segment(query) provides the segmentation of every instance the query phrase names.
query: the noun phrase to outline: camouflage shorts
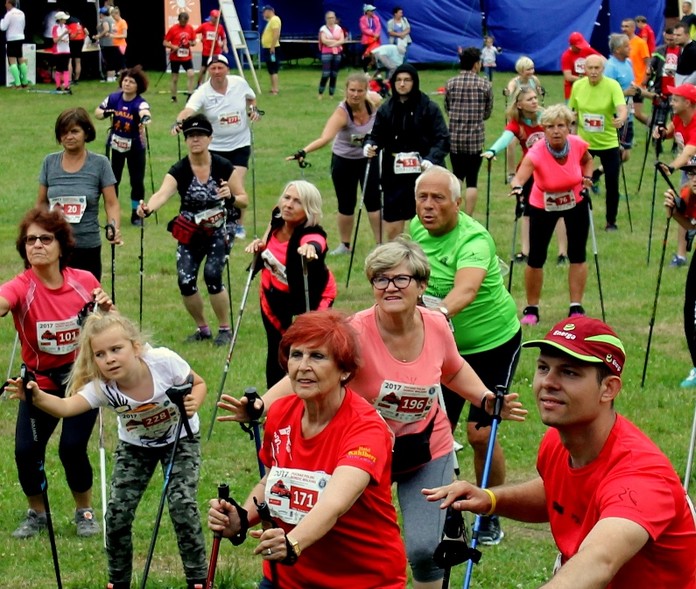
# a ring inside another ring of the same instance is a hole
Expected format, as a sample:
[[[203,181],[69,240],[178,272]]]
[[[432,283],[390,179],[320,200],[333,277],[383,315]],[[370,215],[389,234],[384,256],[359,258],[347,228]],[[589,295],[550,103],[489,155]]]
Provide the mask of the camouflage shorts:
[[[106,515],[106,533],[109,576],[111,582],[130,582],[132,570],[132,524],[137,507],[159,462],[165,472],[171,456],[172,445],[161,448],[146,448],[120,442],[114,454],[115,461],[112,474],[110,494]],[[196,435],[192,441],[185,437],[180,439],[171,473],[167,496],[170,516],[176,533],[179,550],[187,580],[205,579],[207,575],[206,553],[200,513],[196,499],[198,487],[200,463],[200,436]]]

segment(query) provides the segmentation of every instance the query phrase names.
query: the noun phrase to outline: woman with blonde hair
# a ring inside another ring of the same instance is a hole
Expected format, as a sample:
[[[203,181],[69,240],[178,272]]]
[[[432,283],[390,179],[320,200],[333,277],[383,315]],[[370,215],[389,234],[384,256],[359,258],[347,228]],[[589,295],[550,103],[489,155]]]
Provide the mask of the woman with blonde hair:
[[[503,132],[490,148],[484,151],[481,155],[488,159],[493,158],[504,149],[508,147],[513,140],[517,139],[522,150],[523,158],[536,142],[544,138],[544,128],[540,122],[543,110],[539,105],[538,95],[536,90],[530,86],[521,86],[512,95],[506,113],[508,122]],[[516,216],[522,211],[523,217],[521,236],[521,250],[515,257],[515,262],[525,262],[529,253],[529,197],[534,179],[530,177],[523,187],[522,200],[516,203]],[[559,219],[557,227],[558,248],[559,252],[557,260],[558,266],[567,263],[567,240],[563,218]]]
[[[256,254],[256,272],[261,271],[260,302],[262,319],[266,332],[268,346],[266,368],[266,378],[268,388],[282,379],[285,374],[278,361],[278,348],[281,338],[292,322],[294,317],[310,310],[323,309],[332,306],[337,290],[335,278],[325,263],[328,246],[326,233],[320,224],[322,217],[322,197],[315,185],[303,180],[294,180],[286,185],[273,212],[269,226],[263,238],[254,240],[246,247],[245,252]]]

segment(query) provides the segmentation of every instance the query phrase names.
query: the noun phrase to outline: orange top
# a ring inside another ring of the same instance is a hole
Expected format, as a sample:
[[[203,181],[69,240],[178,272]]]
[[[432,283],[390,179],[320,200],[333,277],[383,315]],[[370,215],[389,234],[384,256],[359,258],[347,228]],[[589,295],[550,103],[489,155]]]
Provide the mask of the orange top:
[[[630,58],[633,68],[635,78],[634,79],[635,85],[644,86],[646,81],[646,73],[647,67],[644,59],[650,59],[650,54],[646,41],[636,35],[635,35],[629,40],[630,48]]]

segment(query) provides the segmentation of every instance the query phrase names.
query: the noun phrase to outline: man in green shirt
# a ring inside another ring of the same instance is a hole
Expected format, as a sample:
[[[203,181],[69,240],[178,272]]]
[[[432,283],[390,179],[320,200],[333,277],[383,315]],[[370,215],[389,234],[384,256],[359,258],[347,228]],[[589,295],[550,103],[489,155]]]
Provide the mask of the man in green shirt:
[[[618,82],[604,76],[605,60],[603,56],[593,55],[587,57],[585,65],[586,76],[573,84],[568,105],[577,115],[578,135],[590,144],[590,155],[599,157],[605,176],[606,222],[606,231],[617,231],[616,219],[618,210],[619,192],[619,175],[621,159],[618,130],[627,122],[628,111],[623,92]]]
[[[418,177],[415,184],[416,214],[409,226],[410,235],[422,247],[430,262],[431,274],[423,299],[426,306],[439,310],[450,321],[459,351],[491,391],[498,385],[510,386],[520,353],[521,329],[514,301],[504,286],[492,237],[484,227],[459,209],[461,202],[461,183],[453,173],[441,166],[433,166]],[[481,482],[490,433],[490,418],[481,409],[471,406],[467,421],[467,438],[474,451],[474,463],[477,481]],[[498,519],[494,516],[481,519],[480,543],[491,545],[498,544],[503,536]],[[503,484],[505,477],[505,459],[500,443],[496,441],[489,477],[488,485]],[[442,386],[448,417],[454,431],[464,404],[464,399]],[[476,429],[476,423],[482,423],[487,426]]]

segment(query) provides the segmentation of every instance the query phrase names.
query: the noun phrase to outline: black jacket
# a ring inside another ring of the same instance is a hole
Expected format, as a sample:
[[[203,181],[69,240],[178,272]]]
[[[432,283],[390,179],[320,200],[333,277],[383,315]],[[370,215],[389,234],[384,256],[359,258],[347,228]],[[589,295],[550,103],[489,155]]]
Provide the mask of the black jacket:
[[[366,137],[366,143],[377,146],[389,155],[394,153],[415,151],[434,164],[444,166],[446,157],[450,149],[448,128],[441,111],[437,104],[420,91],[418,72],[409,64],[404,64],[396,69],[391,79],[392,97],[380,106],[377,112],[372,132]],[[400,73],[409,73],[413,79],[413,88],[405,102],[401,101],[395,87],[396,76]]]

